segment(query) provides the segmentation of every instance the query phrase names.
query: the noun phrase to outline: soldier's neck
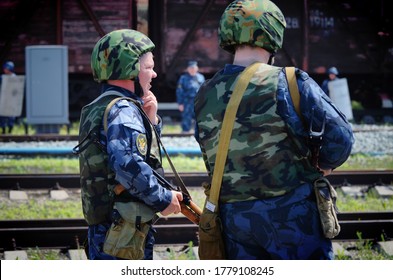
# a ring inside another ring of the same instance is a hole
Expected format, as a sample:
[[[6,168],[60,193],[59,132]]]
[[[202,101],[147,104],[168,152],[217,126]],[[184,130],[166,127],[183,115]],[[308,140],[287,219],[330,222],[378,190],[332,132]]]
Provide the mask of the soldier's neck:
[[[126,89],[132,92],[136,91],[135,90],[135,84],[133,80],[108,80],[108,84],[109,84],[121,87]]]
[[[235,54],[233,63],[234,65],[238,65],[246,67],[250,65],[255,62],[267,63],[269,61],[270,53],[264,49],[258,47],[258,48],[245,45],[237,48]]]

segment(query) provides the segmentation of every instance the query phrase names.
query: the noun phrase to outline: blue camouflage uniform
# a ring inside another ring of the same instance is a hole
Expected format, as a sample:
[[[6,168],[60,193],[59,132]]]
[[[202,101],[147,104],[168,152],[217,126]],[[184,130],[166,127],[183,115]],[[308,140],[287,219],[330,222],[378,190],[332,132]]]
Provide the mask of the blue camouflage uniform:
[[[184,73],[186,74],[181,75],[178,81],[176,91],[177,103],[184,105],[184,109],[181,113],[181,123],[182,131],[186,132],[190,131],[193,119],[195,119],[194,108],[194,99],[198,90],[205,80],[205,77],[200,73],[196,73],[195,77],[188,73]]]
[[[318,131],[322,126],[324,111],[326,112],[326,123],[319,156],[319,168],[324,169],[333,169],[341,165],[349,157],[354,140],[351,126],[343,115],[306,72],[296,69],[297,81],[301,98],[300,103],[302,119],[298,116],[293,105],[284,71],[280,68],[264,64],[258,70],[257,76],[248,87],[238,111],[224,172],[220,195],[220,214],[223,224],[227,257],[231,259],[333,259],[332,241],[323,236],[312,184],[315,179],[322,175],[313,167],[308,159],[310,152],[307,146],[308,130],[304,123],[310,124],[313,109],[314,111],[313,128]],[[197,124],[195,136],[200,145],[209,175],[213,173],[217,142],[224,111],[237,76],[243,71],[245,67],[228,64],[210,80],[203,84],[195,100],[195,109]]]
[[[108,116],[108,126],[107,135],[102,128],[100,142],[107,147],[110,168],[115,172],[115,180],[124,186],[131,195],[147,204],[158,212],[162,211],[170,204],[172,196],[171,192],[160,185],[152,172],[152,168],[146,163],[146,151],[137,144],[137,138],[145,136],[147,132],[143,123],[142,117],[135,104],[126,100],[119,100],[111,109]],[[107,231],[110,227],[110,222],[89,226],[88,232],[89,248],[89,259],[118,259],[103,252],[103,245]],[[154,231],[152,226],[147,237],[145,247],[145,259],[153,259]],[[103,92],[110,90],[114,90],[120,93],[126,97],[130,97],[136,100],[142,104],[144,102],[133,93],[123,88],[110,85],[103,85]],[[156,127],[159,134],[161,134],[162,124],[161,119]]]

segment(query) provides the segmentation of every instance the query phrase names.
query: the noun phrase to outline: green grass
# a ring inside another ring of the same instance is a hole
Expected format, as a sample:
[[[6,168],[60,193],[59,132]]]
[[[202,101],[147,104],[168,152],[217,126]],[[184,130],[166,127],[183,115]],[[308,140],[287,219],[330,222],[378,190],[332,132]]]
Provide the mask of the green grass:
[[[350,156],[344,164],[336,170],[376,170],[374,169],[381,170],[393,170],[393,155],[382,155],[374,156],[362,154],[356,154]]]
[[[345,196],[339,191],[338,192],[337,206],[340,212],[370,212],[393,211],[393,198],[385,199],[379,198],[372,195],[367,195],[363,198],[356,198]]]
[[[63,201],[43,200],[30,199],[27,201],[19,201],[17,202],[3,201],[0,206],[0,220],[21,220],[28,219],[26,220],[41,219],[52,219],[83,218],[81,202],[78,200],[67,200]]]
[[[0,157],[0,174],[32,174],[36,173],[51,174],[72,174],[79,173],[79,162],[77,157],[68,158],[60,157],[30,157],[32,158],[24,157]],[[184,156],[178,156],[170,158],[178,172],[206,172],[205,166],[202,158],[196,157],[189,158]],[[165,158],[163,158],[163,166],[166,172],[172,172],[169,164]]]
[[[65,125],[61,125],[59,130],[59,134],[62,135],[78,135],[79,133],[79,122],[74,122],[69,125],[69,126]],[[174,124],[165,124],[163,127],[163,133],[180,133],[181,129],[180,125]],[[24,135],[26,134],[25,127],[23,124],[18,124],[14,126],[12,133],[14,135]],[[28,135],[34,135],[36,132],[34,125],[27,125]]]
[[[20,174],[43,173],[50,174],[79,173],[79,163],[77,157],[68,157],[70,158],[58,157],[0,157],[0,174]],[[344,170],[368,170],[372,169],[383,170],[393,170],[393,155],[377,156],[362,155],[358,154],[356,155],[351,155],[347,161],[336,170],[346,171]],[[201,157],[172,156],[171,159],[177,171],[182,172],[206,172],[204,163]],[[166,172],[172,172],[172,171],[165,157],[163,159],[163,165]]]
[[[0,157],[0,174],[34,174],[36,173],[53,174],[79,173],[79,163],[77,158],[67,158],[45,157],[20,158],[6,157]]]

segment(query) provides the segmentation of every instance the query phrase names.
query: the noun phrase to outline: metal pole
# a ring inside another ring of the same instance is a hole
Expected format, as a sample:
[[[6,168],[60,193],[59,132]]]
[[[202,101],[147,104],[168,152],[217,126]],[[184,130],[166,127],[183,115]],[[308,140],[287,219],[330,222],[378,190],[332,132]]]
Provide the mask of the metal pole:
[[[61,0],[57,0],[56,9],[56,44],[58,45],[62,45],[63,43],[63,37],[62,30],[63,32],[62,25],[62,2]]]
[[[309,20],[308,5],[308,1],[306,0],[303,1],[304,5],[304,9],[303,28],[304,39],[303,42],[303,56],[302,67],[304,71],[308,71],[309,65]]]

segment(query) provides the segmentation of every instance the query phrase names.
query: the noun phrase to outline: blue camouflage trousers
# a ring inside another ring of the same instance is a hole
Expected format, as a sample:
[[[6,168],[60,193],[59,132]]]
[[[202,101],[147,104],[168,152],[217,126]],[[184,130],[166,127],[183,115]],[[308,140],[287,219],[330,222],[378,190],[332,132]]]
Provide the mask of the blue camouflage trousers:
[[[182,132],[188,132],[191,130],[193,122],[195,119],[194,107],[193,100],[190,100],[184,103],[184,109],[182,113],[181,114],[181,124]]]
[[[2,128],[4,134],[5,132],[6,127],[8,127],[8,132],[11,133],[13,127],[16,119],[16,117],[8,117],[0,116],[0,128]]]
[[[324,237],[322,231],[317,206],[312,194],[311,194],[311,185],[305,184],[300,187],[291,193],[280,197],[268,199],[220,204],[220,215],[222,219],[224,232],[227,257],[229,259],[243,259],[247,260],[260,259],[288,260],[293,259],[303,260],[316,259],[333,259],[333,252],[331,240]]]
[[[109,230],[111,224],[106,223],[104,224],[93,225],[88,227],[88,259],[93,260],[120,260],[122,259],[107,254],[103,252],[103,247],[107,231]],[[144,253],[144,260],[153,260],[153,248],[155,241],[154,235],[155,231],[152,226],[146,238],[145,248]]]

